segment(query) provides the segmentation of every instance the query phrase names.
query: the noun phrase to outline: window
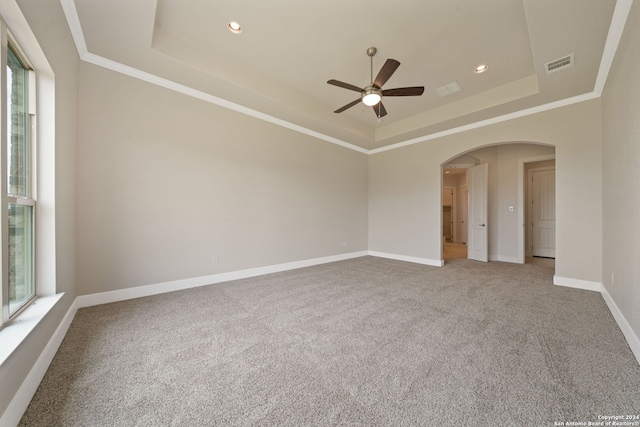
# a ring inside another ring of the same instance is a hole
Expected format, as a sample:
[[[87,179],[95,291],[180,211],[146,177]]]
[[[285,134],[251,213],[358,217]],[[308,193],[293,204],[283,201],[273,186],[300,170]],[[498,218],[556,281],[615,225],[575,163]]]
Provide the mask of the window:
[[[58,281],[56,243],[56,177],[55,74],[16,0],[1,0],[0,5],[0,262],[1,266],[0,285],[0,371],[5,362],[37,327],[41,321],[65,296],[65,281]],[[64,140],[70,150],[75,146],[75,140]],[[68,231],[73,224],[68,220],[64,225]],[[71,208],[65,204],[68,213]]]
[[[34,194],[34,171],[33,158],[35,113],[34,96],[35,75],[15,44],[9,41],[6,52],[6,128],[2,151],[6,168],[2,181],[5,192],[6,209],[2,214],[3,234],[6,234],[6,240],[3,239],[3,282],[3,317],[10,317],[18,312],[36,296],[35,277],[35,222],[36,204]]]

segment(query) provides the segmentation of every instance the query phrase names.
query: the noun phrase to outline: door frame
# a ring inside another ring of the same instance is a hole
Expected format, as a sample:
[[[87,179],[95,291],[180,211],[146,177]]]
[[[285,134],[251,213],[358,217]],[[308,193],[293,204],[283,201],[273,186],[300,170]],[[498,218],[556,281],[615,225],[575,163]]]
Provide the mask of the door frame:
[[[525,210],[527,206],[525,198],[525,164],[536,162],[556,159],[556,153],[550,154],[518,159],[518,224],[522,225],[518,227],[517,238],[517,252],[516,259],[518,263],[524,264],[526,251],[525,244],[525,233],[527,229],[525,222]],[[557,170],[557,162],[556,164],[556,172]]]
[[[528,220],[526,224],[525,234],[525,241],[528,241],[529,245],[525,245],[525,257],[533,256],[533,241],[534,237],[533,228],[529,226],[529,222],[533,221],[534,215],[532,203],[534,199],[532,180],[534,172],[548,171],[553,170],[555,175],[556,167],[548,166],[546,167],[529,168],[527,175],[527,189],[526,194],[528,195],[526,202],[527,211],[525,212],[525,216]]]
[[[488,185],[488,176],[489,172],[488,163],[482,163],[467,169],[467,178],[469,194],[468,217],[468,231],[467,258],[483,262],[489,262],[489,217],[488,194],[489,190]],[[480,237],[482,238],[480,251],[474,251],[477,246],[476,231],[480,231]],[[478,201],[480,201],[481,218],[479,220],[475,215]],[[475,170],[482,171],[481,181],[477,181]],[[477,192],[475,182],[481,182],[482,192]]]
[[[468,202],[469,204],[468,195],[468,185],[466,184],[460,187],[461,191],[460,200],[464,205],[460,207],[460,214],[459,223],[461,235],[460,238],[460,242],[466,245],[468,240]]]

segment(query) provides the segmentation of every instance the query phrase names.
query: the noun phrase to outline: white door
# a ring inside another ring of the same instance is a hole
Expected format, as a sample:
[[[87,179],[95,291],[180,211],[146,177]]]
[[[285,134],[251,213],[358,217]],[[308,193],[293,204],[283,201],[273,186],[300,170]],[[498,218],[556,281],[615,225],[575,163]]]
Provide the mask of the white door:
[[[462,191],[461,202],[461,211],[460,215],[461,223],[461,242],[466,244],[468,240],[467,236],[468,232],[468,218],[467,220],[468,214],[468,191],[467,186],[461,187]]]
[[[532,255],[535,256],[555,258],[555,169],[532,171],[532,209],[533,213],[532,218]]]
[[[468,168],[469,197],[468,216],[468,258],[484,262],[488,262],[488,163]]]

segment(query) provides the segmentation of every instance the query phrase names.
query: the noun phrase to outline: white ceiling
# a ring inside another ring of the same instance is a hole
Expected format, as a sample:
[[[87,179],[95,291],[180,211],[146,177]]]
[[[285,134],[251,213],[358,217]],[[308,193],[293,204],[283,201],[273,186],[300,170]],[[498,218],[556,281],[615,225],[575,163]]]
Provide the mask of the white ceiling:
[[[593,92],[617,1],[613,0],[404,0],[397,2],[374,0],[326,0],[320,1],[280,0],[268,3],[262,0],[61,0],[82,58],[151,81],[160,80],[162,85],[281,124],[331,140],[370,150]],[[387,97],[382,100],[389,114],[379,122],[371,109],[361,103],[338,115],[332,111],[358,98],[360,94],[325,83],[331,78],[362,87],[370,83],[370,62],[365,50],[373,45],[379,50],[374,59],[374,76],[388,57],[399,61],[401,66],[383,87],[425,86],[425,93],[419,97]],[[546,76],[543,64],[573,53],[575,66]],[[433,90],[456,80],[463,90],[441,99]],[[237,20],[244,27],[241,35],[232,34],[227,28],[229,20]],[[473,68],[482,63],[490,65],[487,73],[475,74]]]

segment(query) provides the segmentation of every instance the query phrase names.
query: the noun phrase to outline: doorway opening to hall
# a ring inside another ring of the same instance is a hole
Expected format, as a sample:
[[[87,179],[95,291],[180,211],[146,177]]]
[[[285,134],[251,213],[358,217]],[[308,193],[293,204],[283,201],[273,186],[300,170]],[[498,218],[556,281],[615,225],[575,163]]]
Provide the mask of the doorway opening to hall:
[[[467,169],[463,167],[443,167],[442,184],[443,182],[442,195],[443,246],[443,258],[446,260],[467,258],[467,232],[468,194]]]
[[[555,147],[546,144],[519,142],[488,145],[462,154],[443,163],[441,171],[441,222],[442,256],[443,261],[460,258],[466,258],[484,262],[493,261],[513,263],[532,263],[555,267],[556,244],[556,178]]]

